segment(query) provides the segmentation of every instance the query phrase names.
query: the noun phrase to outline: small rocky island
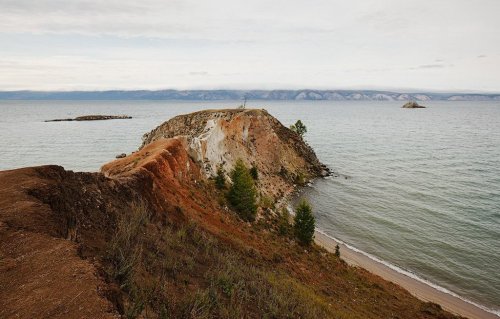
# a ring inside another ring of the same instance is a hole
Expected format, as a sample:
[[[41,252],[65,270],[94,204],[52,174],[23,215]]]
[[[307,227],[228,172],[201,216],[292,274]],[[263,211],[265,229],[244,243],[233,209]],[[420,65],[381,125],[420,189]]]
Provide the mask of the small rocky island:
[[[123,119],[132,119],[132,117],[127,115],[88,115],[84,116],[80,116],[75,118],[59,119],[47,120],[44,122],[52,122],[71,121],[93,121],[102,120]]]
[[[404,108],[412,108],[410,109],[417,108],[427,108],[424,106],[420,105],[415,101],[410,101],[406,103],[401,107]]]

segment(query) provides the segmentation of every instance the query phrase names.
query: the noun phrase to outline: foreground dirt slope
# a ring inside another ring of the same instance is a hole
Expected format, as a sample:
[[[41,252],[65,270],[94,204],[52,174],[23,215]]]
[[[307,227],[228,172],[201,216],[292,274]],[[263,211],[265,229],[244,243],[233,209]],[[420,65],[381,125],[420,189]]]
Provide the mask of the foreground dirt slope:
[[[252,224],[243,222],[226,206],[222,192],[216,190],[205,166],[215,167],[210,158],[193,154],[192,142],[198,135],[179,131],[180,136],[151,138],[138,152],[104,165],[101,173],[75,173],[58,166],[45,166],[0,172],[0,318],[236,318],[453,318],[436,305],[421,302],[399,287],[361,270],[348,266],[338,258],[316,246],[305,249],[294,241],[290,229],[272,207],[261,207],[259,221]],[[322,175],[324,169],[308,146],[266,113],[235,110],[229,110],[229,125],[238,127],[224,147],[242,156],[253,150],[258,150],[251,159],[266,175],[256,183],[262,193],[278,195],[270,181],[277,181],[283,185],[281,193],[285,195],[293,189],[294,178],[291,174],[307,172],[309,177]],[[272,151],[269,147],[262,149],[251,139],[246,145],[242,137],[261,136],[260,131],[280,136],[276,149],[282,149],[279,166],[275,165],[272,155],[259,157],[259,152]],[[189,118],[220,116],[221,111],[208,111],[174,119],[202,132],[205,127],[196,121],[189,125]],[[280,166],[285,167],[288,173],[272,180],[271,176],[281,170]],[[251,123],[247,132],[235,123]],[[228,168],[236,156],[224,157]],[[298,158],[305,152],[307,160]],[[259,115],[264,124],[259,125]]]
[[[67,173],[60,167],[51,166],[0,172],[0,318],[117,318],[118,314],[113,305],[103,294],[106,284],[99,275],[91,260],[82,259],[79,253],[79,246],[75,241],[67,240],[67,229],[61,219],[49,205],[31,195],[30,192],[55,187]]]

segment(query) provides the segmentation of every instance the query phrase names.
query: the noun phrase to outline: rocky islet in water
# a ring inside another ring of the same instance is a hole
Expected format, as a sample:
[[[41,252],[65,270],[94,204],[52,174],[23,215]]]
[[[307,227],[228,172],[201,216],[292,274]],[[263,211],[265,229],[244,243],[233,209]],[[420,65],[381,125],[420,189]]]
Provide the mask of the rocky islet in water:
[[[414,101],[410,101],[406,103],[401,107],[403,108],[407,108],[411,109],[418,108],[426,108],[426,107],[421,105]]]
[[[47,120],[44,122],[52,122],[71,121],[94,121],[103,120],[124,119],[132,119],[132,117],[127,115],[88,115],[84,116],[80,116],[75,118],[57,119]]]

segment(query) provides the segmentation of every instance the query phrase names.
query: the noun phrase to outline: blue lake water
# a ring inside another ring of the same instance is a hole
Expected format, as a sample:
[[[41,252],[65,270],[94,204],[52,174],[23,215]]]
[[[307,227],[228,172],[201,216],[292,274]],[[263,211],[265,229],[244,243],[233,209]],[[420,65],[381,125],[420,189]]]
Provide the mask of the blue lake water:
[[[394,102],[272,101],[249,102],[249,107],[265,108],[287,126],[299,118],[308,126],[306,138],[321,160],[336,172],[339,176],[316,181],[301,193],[313,203],[318,227],[325,233],[391,264],[413,273],[426,280],[498,312],[500,308],[500,102],[427,102],[428,109],[400,109],[401,103]],[[118,101],[0,101],[0,170],[44,164],[58,164],[73,170],[94,172],[121,152],[130,153],[139,147],[142,135],[173,116],[207,108],[236,107],[240,102]],[[87,122],[42,122],[48,119],[74,117],[88,114],[128,114],[134,119]]]

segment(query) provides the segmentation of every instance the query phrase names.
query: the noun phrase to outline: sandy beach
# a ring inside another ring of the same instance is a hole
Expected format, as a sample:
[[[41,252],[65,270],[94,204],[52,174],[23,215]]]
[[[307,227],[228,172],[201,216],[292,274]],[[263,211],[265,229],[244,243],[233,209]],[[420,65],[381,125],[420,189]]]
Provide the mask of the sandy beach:
[[[339,243],[341,254],[341,258],[351,265],[363,268],[383,278],[399,285],[416,297],[424,301],[430,301],[439,304],[446,310],[455,314],[463,316],[472,319],[499,319],[500,317],[495,315],[461,299],[438,290],[431,286],[392,269],[387,266],[351,249],[345,245]],[[337,242],[331,238],[316,231],[315,238],[316,243],[324,247],[329,251],[334,252]]]

